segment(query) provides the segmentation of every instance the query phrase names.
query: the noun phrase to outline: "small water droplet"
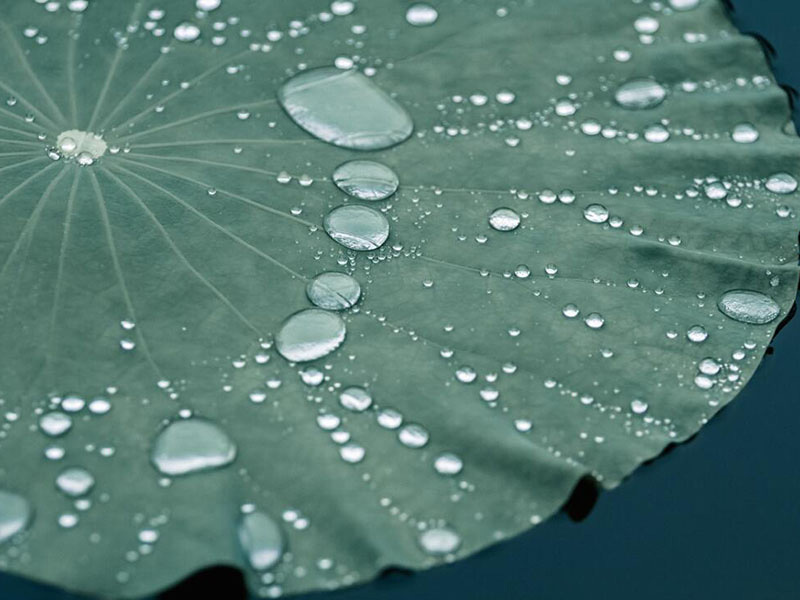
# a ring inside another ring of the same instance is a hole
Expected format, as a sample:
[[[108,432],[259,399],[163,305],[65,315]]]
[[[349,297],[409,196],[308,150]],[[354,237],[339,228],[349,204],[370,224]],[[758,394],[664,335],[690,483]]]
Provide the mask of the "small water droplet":
[[[195,24],[184,22],[176,26],[173,33],[176,40],[183,42],[191,42],[196,40],[200,35],[200,30]]]
[[[428,26],[434,24],[438,18],[438,11],[432,6],[425,3],[415,3],[410,6],[406,13],[406,21],[410,24],[417,27]]]
[[[705,328],[699,325],[694,325],[688,329],[687,333],[687,337],[691,342],[695,343],[699,343],[703,342],[708,338],[708,334]]]
[[[604,317],[598,313],[589,313],[584,320],[585,324],[592,329],[598,329],[604,326],[605,321]]]
[[[342,391],[339,397],[340,404],[345,408],[354,412],[363,412],[372,405],[372,397],[364,388],[352,386]]]
[[[498,208],[493,211],[489,218],[489,223],[492,228],[498,231],[504,232],[513,231],[519,227],[521,220],[520,215],[515,211],[509,208]]]
[[[663,102],[666,96],[666,90],[662,85],[653,79],[644,78],[630,80],[619,87],[615,94],[615,100],[622,107],[628,109],[637,110],[654,108]]]
[[[736,125],[731,135],[734,142],[746,144],[756,142],[759,137],[759,133],[755,126],[749,123],[741,123],[743,124]]]
[[[461,543],[461,539],[459,535],[451,529],[443,528],[433,528],[422,532],[419,537],[419,543],[423,550],[427,553],[434,556],[440,556],[449,554],[456,551]]]
[[[607,221],[609,216],[609,212],[607,208],[600,204],[591,204],[584,209],[584,218],[590,222],[599,224]]]
[[[462,471],[463,467],[463,462],[461,458],[452,453],[443,453],[436,458],[434,462],[434,468],[439,474],[451,476],[456,475]]]
[[[398,434],[398,438],[402,444],[410,448],[421,448],[427,444],[430,436],[427,430],[419,424],[409,424],[402,427]]]
[[[92,474],[83,468],[74,467],[66,469],[59,474],[56,479],[56,485],[61,492],[72,497],[78,497],[83,496],[90,492],[96,482]]]
[[[252,568],[260,571],[272,568],[279,562],[284,552],[284,537],[278,524],[270,517],[263,512],[253,511],[242,516],[238,528],[238,535],[241,546]]]

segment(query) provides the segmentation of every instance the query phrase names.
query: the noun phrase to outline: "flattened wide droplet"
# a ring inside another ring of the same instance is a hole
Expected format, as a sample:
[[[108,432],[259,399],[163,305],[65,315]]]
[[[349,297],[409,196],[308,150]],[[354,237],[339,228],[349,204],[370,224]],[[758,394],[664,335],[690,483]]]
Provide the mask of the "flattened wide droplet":
[[[360,284],[352,277],[344,273],[332,272],[326,272],[318,275],[308,283],[306,290],[307,296],[312,303],[321,308],[328,310],[343,310],[353,307],[358,301],[361,294]]]
[[[420,536],[419,541],[420,545],[426,553],[435,556],[440,556],[452,553],[457,550],[461,543],[461,537],[455,532],[446,528],[435,528],[424,531]]]
[[[266,570],[276,565],[284,553],[284,537],[277,523],[266,514],[256,511],[243,516],[238,529],[239,540],[251,566],[257,570]]]
[[[649,78],[639,78],[627,81],[620,86],[615,93],[615,100],[622,108],[637,110],[653,108],[662,103],[666,96],[666,90],[661,84],[654,80]]]
[[[397,175],[391,168],[378,162],[366,160],[353,160],[340,165],[333,173],[333,180],[337,187],[350,196],[363,200],[374,201],[383,200],[395,193],[399,185],[399,179]]]
[[[290,316],[284,323],[275,339],[277,351],[286,359],[293,362],[302,362],[314,360],[325,356],[338,348],[344,340],[346,335],[346,327],[344,322],[338,315],[319,309],[306,309]]]
[[[0,543],[10,538],[24,529],[29,523],[32,517],[32,508],[28,500],[17,494],[8,491],[0,490]]]
[[[278,93],[278,99],[283,108],[298,125],[319,139],[340,147],[361,150],[378,150],[393,146],[407,139],[413,131],[413,122],[405,109],[369,79],[355,70],[342,70],[332,67],[324,67],[303,72],[286,81]]]
[[[224,431],[215,424],[203,419],[194,418],[173,422],[160,432],[152,448],[151,460],[158,470],[165,475],[176,476],[217,468],[230,464],[236,458],[236,446]]]
[[[747,290],[734,290],[724,293],[718,303],[718,307],[721,312],[732,319],[749,324],[766,324],[776,319],[780,313],[780,307],[777,302],[768,296],[759,292]]]
[[[346,205],[334,209],[324,218],[324,227],[329,236],[335,241],[351,250],[362,251],[369,251],[377,249],[384,244],[389,234],[389,222],[383,214],[368,207],[357,205]]]

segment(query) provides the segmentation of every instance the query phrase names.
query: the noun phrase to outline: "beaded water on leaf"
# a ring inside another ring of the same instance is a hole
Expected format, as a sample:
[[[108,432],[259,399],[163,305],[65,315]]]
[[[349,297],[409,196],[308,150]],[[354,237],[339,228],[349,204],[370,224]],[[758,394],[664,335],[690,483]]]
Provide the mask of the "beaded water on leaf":
[[[225,466],[233,462],[236,456],[236,445],[220,427],[213,423],[203,419],[193,418],[185,420],[174,421],[158,434],[151,451],[151,461],[160,472],[169,476],[180,476]]]

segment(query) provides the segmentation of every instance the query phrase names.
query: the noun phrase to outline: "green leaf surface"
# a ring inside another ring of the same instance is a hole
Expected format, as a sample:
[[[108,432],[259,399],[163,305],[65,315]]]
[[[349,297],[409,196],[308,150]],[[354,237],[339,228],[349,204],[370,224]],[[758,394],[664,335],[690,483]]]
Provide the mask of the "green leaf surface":
[[[786,96],[773,79],[757,42],[737,33],[717,0],[644,3],[627,0],[436,0],[436,22],[425,25],[431,12],[398,0],[320,1],[199,0],[130,0],[8,1],[0,18],[0,388],[0,565],[5,570],[86,593],[126,598],[155,593],[208,564],[230,564],[244,569],[254,593],[270,596],[362,583],[389,566],[423,568],[464,556],[531,527],[557,511],[586,474],[609,489],[669,444],[687,439],[734,397],[752,374],[797,290],[798,144]],[[360,70],[318,90],[311,113],[284,112],[286,82],[302,71],[333,66]],[[329,235],[340,205],[378,210],[390,229],[385,243],[362,220],[353,235],[379,247],[356,252]],[[377,161],[398,175],[399,189],[384,199],[348,196],[337,185],[381,185],[379,197],[397,185],[378,166],[359,180],[341,164],[355,159]],[[322,272],[348,273],[357,281],[329,277],[308,293],[327,295],[329,304],[304,315],[314,327],[284,328],[288,317],[311,308],[306,286]],[[320,347],[289,343],[330,330],[325,356],[301,364],[288,362]],[[321,115],[328,120],[316,129],[299,121]],[[384,125],[395,145],[377,143]]]

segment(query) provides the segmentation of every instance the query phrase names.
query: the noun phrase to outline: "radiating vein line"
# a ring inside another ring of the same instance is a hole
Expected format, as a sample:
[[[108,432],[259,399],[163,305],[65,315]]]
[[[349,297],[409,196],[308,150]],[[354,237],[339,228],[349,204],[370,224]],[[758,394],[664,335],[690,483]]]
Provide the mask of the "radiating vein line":
[[[25,106],[26,106],[28,110],[38,116],[45,126],[58,130],[59,127],[53,120],[40,110],[32,103],[25,98],[16,90],[2,81],[0,81],[0,88],[4,89],[9,94],[15,98]]]
[[[61,110],[47,91],[34,71],[28,59],[9,26],[4,22],[0,22],[0,27],[2,27],[11,42],[14,49],[17,54],[24,69],[31,79],[33,83],[52,110],[55,117],[65,124],[68,122]]]
[[[26,151],[14,152],[10,152],[0,153],[0,158],[5,157],[9,157],[28,156],[37,155],[41,154],[41,151],[28,150]]]
[[[118,40],[117,48],[108,71],[91,116],[88,126],[88,130],[92,131],[100,111],[101,111],[111,84],[117,71],[120,60],[127,45]],[[142,6],[142,0],[138,0],[135,4],[126,22],[126,34],[127,32],[127,24],[134,22]]]
[[[118,130],[123,129],[143,116],[149,114],[158,106],[164,105],[187,90],[193,89],[195,85],[207,77],[216,72],[225,65],[230,63],[247,54],[254,52],[248,49],[224,59],[201,73],[193,79],[189,81],[185,87],[181,87],[177,90],[158,100],[151,104],[143,110],[125,121],[113,127],[113,129]]]
[[[279,172],[266,170],[255,167],[251,167],[201,159],[186,157],[182,157],[158,155],[135,153],[131,152],[126,155],[146,159],[153,159],[171,161],[186,162],[204,165],[256,173],[272,176],[276,176],[280,174]],[[328,178],[318,178],[319,181],[324,181]]]
[[[172,49],[171,43],[165,51],[161,52],[156,60],[152,62],[146,71],[142,75],[137,82],[133,84],[123,98],[102,121],[99,126],[99,130],[104,130],[108,124],[127,103],[134,98],[134,92],[143,84],[150,81],[150,76],[159,66]]]
[[[0,207],[17,192],[22,189],[37,178],[57,165],[57,163],[52,163],[51,165],[33,174],[6,194],[0,199]],[[0,168],[0,172],[17,168],[24,165],[43,160],[46,160],[44,156],[25,161]]]
[[[77,88],[75,75],[77,43],[79,34],[76,27],[75,30],[69,30],[67,33],[69,39],[66,57],[66,68],[68,84],[68,89],[70,113],[73,124],[77,125]],[[82,15],[76,13],[74,21],[76,26]]]
[[[50,182],[37,202],[22,228],[10,252],[6,258],[3,265],[0,269],[0,279],[5,275],[6,270],[28,236],[26,234],[35,227],[42,211],[57,184],[63,177],[66,173],[67,167],[63,166],[61,172]],[[54,164],[49,167],[41,171],[18,186],[12,193],[28,184],[39,175],[43,174],[57,165]],[[0,201],[0,206],[10,197],[11,193]]]
[[[267,253],[257,248],[215,221],[176,195],[154,182],[123,167],[114,167],[142,181],[172,199],[219,231],[232,239],[247,249],[302,281],[307,281],[306,277],[290,268]]]
[[[4,139],[0,138],[0,143],[11,144],[23,145],[36,147],[40,149],[42,148],[42,144],[40,143],[30,141],[22,140]]]
[[[13,133],[26,137],[30,137],[38,140],[38,135],[30,131],[25,131],[5,126],[0,126],[0,131],[5,131]],[[19,115],[13,115],[16,117]]]
[[[191,264],[180,249],[154,213],[149,208],[142,198],[131,188],[121,180],[108,169],[103,166],[102,171],[127,193],[141,208],[150,218],[173,252],[184,266],[204,285],[232,312],[249,328],[262,338],[264,334],[240,312],[238,308],[207,278]]]
[[[216,192],[242,202],[259,210],[280,216],[304,225],[310,227],[314,227],[313,223],[271,207],[262,204],[244,196],[215,187]],[[178,174],[141,162],[117,157],[117,160],[130,164],[156,171],[170,177],[180,179],[206,189],[212,188],[213,186],[188,176]]]
[[[46,363],[50,363],[50,353],[49,349],[53,347],[52,341],[54,337],[56,326],[61,293],[64,269],[66,258],[66,250],[69,240],[72,216],[74,211],[74,204],[81,175],[83,169],[76,169],[68,199],[66,209],[64,215],[64,223],[61,242],[59,251],[57,272],[51,309],[50,322],[48,337],[49,343],[47,344],[48,350],[46,357]]]
[[[128,290],[123,272],[120,264],[111,226],[106,206],[106,202],[98,181],[96,175],[90,171],[89,173],[91,181],[104,229],[106,240],[110,251],[114,269],[129,316],[138,325],[135,310]],[[154,360],[150,352],[141,327],[137,326],[136,331],[140,347],[144,356],[159,378],[161,377],[160,370]]]
[[[274,104],[276,99],[267,99],[261,101],[234,105],[211,110],[200,113],[135,133],[119,137],[118,142],[123,143],[146,135],[150,135],[160,131],[182,126],[194,122],[222,114],[228,113],[245,108],[252,108]]]
[[[218,139],[216,140],[200,140],[158,143],[139,144],[133,143],[132,147],[137,149],[150,148],[184,147],[197,146],[205,146],[221,144],[239,144],[243,145],[248,144],[262,145],[303,144],[314,143],[314,140],[304,139],[291,139],[287,140],[279,139]]]
[[[3,114],[15,120],[25,124],[29,126],[33,127],[34,125],[24,117],[6,109],[0,106],[0,114]],[[37,136],[33,132],[24,132],[30,135]]]

